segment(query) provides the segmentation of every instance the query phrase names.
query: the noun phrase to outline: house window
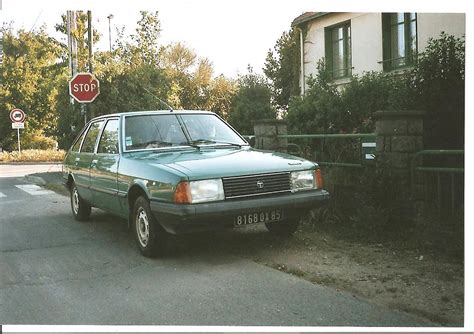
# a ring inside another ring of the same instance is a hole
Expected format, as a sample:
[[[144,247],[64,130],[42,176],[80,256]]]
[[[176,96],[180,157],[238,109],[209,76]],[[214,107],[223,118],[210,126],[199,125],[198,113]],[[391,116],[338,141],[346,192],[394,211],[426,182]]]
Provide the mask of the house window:
[[[351,56],[351,30],[350,21],[343,24],[331,27],[325,29],[325,46],[326,64],[332,78],[335,79],[351,76],[352,65]]]
[[[387,13],[382,15],[383,35],[383,58],[384,56],[383,64],[384,70],[390,70],[412,65],[417,51],[417,20],[416,13]]]

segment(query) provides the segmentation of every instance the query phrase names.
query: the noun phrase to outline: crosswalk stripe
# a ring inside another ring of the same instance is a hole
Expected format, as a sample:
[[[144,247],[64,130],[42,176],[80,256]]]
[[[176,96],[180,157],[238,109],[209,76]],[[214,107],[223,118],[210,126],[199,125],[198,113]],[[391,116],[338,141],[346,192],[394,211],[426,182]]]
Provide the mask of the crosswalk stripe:
[[[3,193],[1,192],[0,192],[0,198],[5,197],[7,196]]]
[[[53,192],[49,190],[46,190],[36,185],[30,184],[25,184],[23,185],[15,185],[15,187],[16,187],[28,193],[28,194],[36,196],[37,195],[43,195],[52,194]]]

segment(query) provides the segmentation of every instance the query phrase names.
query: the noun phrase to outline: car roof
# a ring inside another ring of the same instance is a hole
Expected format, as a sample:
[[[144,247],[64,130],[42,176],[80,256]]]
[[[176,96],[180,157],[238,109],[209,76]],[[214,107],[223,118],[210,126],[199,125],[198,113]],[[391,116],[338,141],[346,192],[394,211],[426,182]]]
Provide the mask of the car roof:
[[[215,115],[215,113],[209,111],[193,110],[152,110],[148,111],[134,111],[117,113],[101,115],[90,120],[90,122],[104,118],[115,117],[119,117],[143,115],[162,114],[208,114]]]

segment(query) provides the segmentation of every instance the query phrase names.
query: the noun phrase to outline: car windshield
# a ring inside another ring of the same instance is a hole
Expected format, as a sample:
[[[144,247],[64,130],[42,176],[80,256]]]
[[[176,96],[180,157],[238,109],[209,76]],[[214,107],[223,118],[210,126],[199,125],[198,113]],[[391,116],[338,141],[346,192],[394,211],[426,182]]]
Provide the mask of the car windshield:
[[[238,146],[246,144],[236,132],[214,115],[210,114],[151,114],[149,115],[126,116],[125,121],[125,144],[126,150],[137,150],[189,145],[193,146],[210,145],[229,145]]]

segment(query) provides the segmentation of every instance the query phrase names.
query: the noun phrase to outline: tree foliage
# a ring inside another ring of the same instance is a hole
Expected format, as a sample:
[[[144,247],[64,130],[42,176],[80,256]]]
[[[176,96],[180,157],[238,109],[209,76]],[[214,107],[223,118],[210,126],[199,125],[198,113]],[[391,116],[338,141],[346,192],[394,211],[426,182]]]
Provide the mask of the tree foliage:
[[[65,58],[65,50],[58,42],[46,34],[44,26],[36,31],[30,31],[20,30],[16,32],[8,27],[3,27],[1,32],[3,36],[3,60],[0,71],[0,146],[10,150],[16,143],[16,132],[11,130],[11,122],[9,118],[9,112],[15,108],[21,108],[27,115],[26,129],[21,131],[24,138],[23,144],[25,148],[29,147],[32,140],[47,136],[52,136],[57,123],[56,103],[59,92],[58,87],[60,80],[66,76],[66,68],[61,60]]]
[[[239,89],[232,101],[231,112],[228,119],[231,125],[237,129],[241,134],[253,134],[253,126],[252,121],[259,119],[276,119],[276,113],[271,103],[271,91],[268,83],[264,77],[253,72],[252,68],[249,67],[249,72],[245,75],[238,77],[238,83]]]
[[[284,32],[277,41],[273,49],[268,51],[263,69],[264,73],[271,82],[272,97],[273,101],[277,108],[283,111],[287,111],[290,98],[300,94],[299,82],[300,64],[300,51],[299,32],[294,28],[288,32]]]

